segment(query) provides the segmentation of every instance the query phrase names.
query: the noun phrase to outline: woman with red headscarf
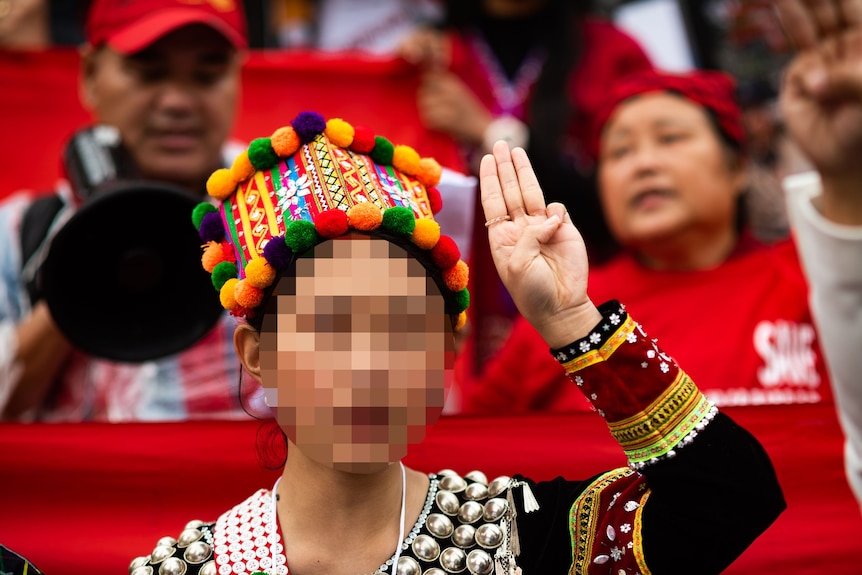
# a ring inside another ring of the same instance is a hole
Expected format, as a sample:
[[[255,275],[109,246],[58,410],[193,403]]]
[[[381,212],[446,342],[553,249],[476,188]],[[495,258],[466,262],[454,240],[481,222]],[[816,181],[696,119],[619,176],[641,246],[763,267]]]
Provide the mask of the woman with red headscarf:
[[[651,71],[632,74],[612,86],[594,125],[592,144],[598,158],[599,197],[610,231],[626,251],[590,271],[590,293],[599,300],[614,294],[651,328],[651,333],[685,365],[710,399],[720,405],[745,405],[831,402],[830,386],[808,305],[808,289],[792,239],[767,246],[759,243],[746,228],[742,199],[746,189],[745,164],[745,136],[731,78],[721,72],[697,71],[682,75]],[[565,410],[590,408],[587,402],[570,391],[541,339],[525,321],[519,320],[505,346],[478,379],[462,378],[465,411],[497,411],[515,406],[521,410]]]

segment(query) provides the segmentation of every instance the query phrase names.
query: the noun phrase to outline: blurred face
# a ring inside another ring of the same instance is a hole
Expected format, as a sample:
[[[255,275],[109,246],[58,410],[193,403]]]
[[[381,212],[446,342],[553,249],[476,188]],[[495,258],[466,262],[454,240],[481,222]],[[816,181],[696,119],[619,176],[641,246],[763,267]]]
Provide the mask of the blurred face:
[[[421,264],[387,241],[353,234],[320,244],[314,250],[314,257],[298,259],[296,278],[282,277],[277,287],[276,313],[265,317],[260,340],[260,375],[271,407],[276,407],[278,422],[288,437],[305,455],[320,463],[346,472],[370,473],[404,457],[409,443],[419,443],[443,410],[445,384],[451,373],[454,346],[450,318],[445,312],[443,298]]]
[[[744,190],[745,176],[739,161],[733,157],[722,142],[705,110],[687,99],[664,92],[656,92],[636,97],[620,105],[606,126],[601,139],[599,173],[600,195],[606,218],[613,234],[621,244],[633,248],[676,238],[694,230],[698,235],[725,234],[734,227],[737,198]]]
[[[221,149],[232,128],[240,84],[240,65],[238,52],[219,34],[207,26],[195,25],[178,29],[137,54],[123,55],[106,46],[86,56],[83,84],[84,99],[98,121],[118,128],[125,144],[145,178],[165,181],[193,189],[201,189],[210,173],[222,165]]]

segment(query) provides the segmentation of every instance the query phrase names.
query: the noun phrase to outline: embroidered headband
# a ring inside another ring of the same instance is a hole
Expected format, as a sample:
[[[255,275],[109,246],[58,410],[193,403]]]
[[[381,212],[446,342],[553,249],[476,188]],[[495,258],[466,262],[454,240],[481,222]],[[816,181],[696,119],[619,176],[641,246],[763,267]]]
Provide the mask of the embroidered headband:
[[[223,307],[234,315],[252,317],[280,273],[288,269],[295,259],[319,243],[352,232],[368,233],[416,247],[425,257],[417,258],[437,281],[458,330],[464,325],[470,298],[467,288],[469,271],[454,240],[440,232],[440,227],[433,217],[443,206],[437,186],[443,170],[435,160],[421,157],[412,147],[394,144],[365,127],[353,126],[339,118],[326,120],[317,112],[302,112],[289,125],[279,128],[270,137],[254,139],[229,167],[214,171],[207,183],[207,191],[219,204],[204,202],[195,207],[191,218],[205,244],[201,264],[209,272]]]
[[[603,129],[617,107],[628,99],[641,94],[658,91],[666,91],[676,93],[709,110],[713,113],[720,129],[731,141],[744,149],[746,137],[741,112],[735,93],[736,83],[732,76],[723,72],[707,70],[697,70],[684,74],[675,74],[654,70],[646,70],[625,76],[614,83],[608,95],[594,119],[591,141],[591,147],[597,158]]]

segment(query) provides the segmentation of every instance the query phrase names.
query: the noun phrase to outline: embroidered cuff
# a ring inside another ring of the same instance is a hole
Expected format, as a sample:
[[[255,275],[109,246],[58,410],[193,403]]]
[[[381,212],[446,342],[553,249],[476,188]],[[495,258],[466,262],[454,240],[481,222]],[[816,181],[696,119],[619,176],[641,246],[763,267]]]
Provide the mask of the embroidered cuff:
[[[551,351],[601,416],[605,418],[612,434],[624,450],[632,468],[641,468],[664,457],[674,457],[676,449],[690,443],[718,411],[688,376],[627,313],[619,301],[611,300],[598,308],[604,318],[589,335],[564,348]]]

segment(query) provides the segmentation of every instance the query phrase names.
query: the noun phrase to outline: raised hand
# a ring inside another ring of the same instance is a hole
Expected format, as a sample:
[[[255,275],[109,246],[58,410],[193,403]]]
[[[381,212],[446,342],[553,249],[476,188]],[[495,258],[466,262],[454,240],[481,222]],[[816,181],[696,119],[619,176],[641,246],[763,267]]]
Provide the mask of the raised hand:
[[[781,109],[791,135],[819,171],[824,182],[824,202],[838,200],[844,207],[835,211],[846,214],[852,203],[858,205],[862,179],[862,96],[862,0],[775,0],[785,31],[800,51],[787,68],[781,92]]]
[[[587,295],[588,262],[583,240],[563,205],[555,202],[546,207],[541,189],[525,151],[519,147],[510,151],[506,142],[498,141],[493,148],[493,153],[483,156],[480,166],[481,196],[492,255],[499,275],[521,313],[537,330],[551,347],[561,347],[587,334],[600,321],[601,316]]]

